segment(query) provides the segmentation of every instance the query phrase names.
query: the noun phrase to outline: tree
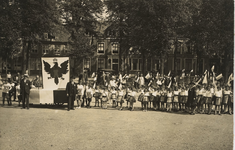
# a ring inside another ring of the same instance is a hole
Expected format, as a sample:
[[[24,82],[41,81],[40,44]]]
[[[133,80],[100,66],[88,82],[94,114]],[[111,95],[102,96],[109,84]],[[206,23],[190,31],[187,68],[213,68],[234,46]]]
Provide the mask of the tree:
[[[103,4],[101,0],[94,0],[90,1],[84,0],[69,0],[65,1],[60,1],[59,6],[60,13],[62,17],[60,18],[62,19],[65,26],[69,32],[70,32],[71,36],[69,41],[72,48],[71,55],[75,56],[79,58],[85,57],[91,55],[94,51],[94,45],[92,45],[93,36],[97,35],[97,33],[96,29],[98,24],[99,15],[102,11]],[[88,32],[90,36],[85,36]]]
[[[203,54],[210,56],[218,55],[220,59],[224,59],[224,62],[222,66],[223,70],[222,71],[226,78],[228,77],[229,67],[228,63],[229,61],[229,54],[233,54],[233,23],[234,15],[233,0],[223,0],[219,1],[207,0],[202,0],[198,2],[198,6],[195,10],[193,14],[193,23],[189,27],[189,32],[190,41],[194,44],[196,52],[199,57]]]
[[[111,11],[110,17],[110,21],[116,24],[116,25],[124,20],[126,24],[125,30],[127,34],[127,40],[131,46],[138,47],[142,55],[143,65],[143,73],[145,73],[145,65],[146,55],[156,56],[160,56],[163,58],[168,53],[169,39],[174,35],[178,35],[183,29],[190,20],[190,16],[189,11],[187,7],[187,1],[179,0],[181,1],[176,1],[172,0],[168,1],[156,0],[121,0],[119,1],[111,0],[107,2],[108,9]],[[119,17],[123,15],[125,17]]]
[[[15,2],[10,4],[8,0],[4,0],[0,11],[3,12],[0,18],[1,20],[0,31],[4,41],[2,45],[1,51],[10,57],[14,56],[13,54],[23,46],[22,51],[22,73],[24,73],[26,69],[28,69],[29,56],[31,49],[31,44],[40,42],[40,39],[43,33],[47,32],[49,33],[53,31],[53,27],[59,23],[59,17],[57,9],[56,0],[33,0],[35,1],[29,0],[16,0],[12,2]],[[22,41],[22,45],[19,45],[16,41]]]
[[[0,23],[1,21],[0,28],[0,43],[1,41],[0,48],[0,54],[5,62],[6,62],[6,64],[15,57],[17,56],[17,55],[20,51],[21,43],[22,45],[20,38],[20,27],[18,23],[20,21],[19,18],[19,10],[17,6],[13,5],[9,5],[9,3],[7,0],[3,0],[5,1],[2,1],[2,5],[0,7]],[[6,66],[6,74],[8,68]]]

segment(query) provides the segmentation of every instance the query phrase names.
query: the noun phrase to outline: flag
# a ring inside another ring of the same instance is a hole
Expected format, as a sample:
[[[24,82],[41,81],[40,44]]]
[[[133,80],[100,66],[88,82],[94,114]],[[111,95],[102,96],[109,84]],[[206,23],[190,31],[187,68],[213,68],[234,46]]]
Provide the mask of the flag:
[[[172,82],[171,80],[168,86],[168,88],[170,88],[172,83]]]
[[[162,83],[159,79],[157,82],[158,85],[162,85]]]
[[[212,72],[214,72],[214,70],[215,66],[213,65],[211,69]]]
[[[201,82],[202,78],[201,78],[194,84],[197,85]]]
[[[233,75],[233,74],[232,72],[230,76],[229,76],[227,85],[230,86],[231,86],[230,82],[234,80]]]
[[[51,89],[66,88],[66,86],[70,79],[70,73],[69,69],[70,69],[69,57],[43,57],[41,58],[42,62],[42,70],[43,84],[43,88],[46,89]]]
[[[169,78],[171,74],[171,71],[169,71],[168,76]]]
[[[182,72],[180,79],[181,77],[181,79],[185,77],[185,69],[183,69]]]
[[[147,79],[151,78],[150,77],[149,73],[144,77]]]
[[[153,80],[151,80],[148,85],[149,87],[151,85],[152,81]]]
[[[222,73],[220,74],[216,77],[216,80],[220,80],[223,76]]]
[[[95,76],[95,72],[93,72],[91,78],[94,78]]]
[[[207,84],[208,83],[207,78],[207,73],[204,77],[203,82],[202,80],[202,84]]]

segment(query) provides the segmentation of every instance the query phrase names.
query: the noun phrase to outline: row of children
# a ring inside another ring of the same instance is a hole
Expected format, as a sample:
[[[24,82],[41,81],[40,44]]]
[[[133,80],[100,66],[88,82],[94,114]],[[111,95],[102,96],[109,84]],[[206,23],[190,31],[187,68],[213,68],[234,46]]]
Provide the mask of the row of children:
[[[87,102],[87,107],[90,107],[90,103],[93,96],[95,100],[95,107],[98,106],[100,102],[103,109],[107,109],[107,104],[111,103],[113,107],[117,107],[120,103],[120,110],[124,109],[123,108],[123,103],[126,102],[128,107],[131,111],[134,110],[134,103],[137,101],[141,102],[142,110],[146,112],[149,107],[150,109],[152,104],[154,110],[171,111],[184,111],[192,113],[190,114],[195,114],[195,112],[201,113],[205,113],[211,114],[213,106],[215,104],[215,113],[221,114],[221,110],[224,113],[229,112],[227,113],[232,114],[233,106],[233,92],[230,86],[226,86],[222,87],[219,83],[218,85],[212,84],[208,85],[204,84],[197,84],[191,83],[187,85],[173,85],[172,87],[168,87],[164,85],[160,86],[141,86],[139,90],[132,86],[127,86],[124,84],[121,86],[112,86],[110,88],[103,86],[95,86],[95,88],[92,88],[92,83],[87,86],[81,84],[77,86],[78,90],[77,99],[78,108],[80,108],[82,99]]]
[[[3,82],[1,89],[2,87],[2,95],[3,105],[5,105],[5,100],[7,100],[8,106],[11,106],[12,104],[12,98],[15,102],[16,100],[16,96],[19,96],[20,94],[20,89],[19,85],[8,80],[2,80],[2,84]],[[20,106],[20,102],[19,100],[19,104]]]

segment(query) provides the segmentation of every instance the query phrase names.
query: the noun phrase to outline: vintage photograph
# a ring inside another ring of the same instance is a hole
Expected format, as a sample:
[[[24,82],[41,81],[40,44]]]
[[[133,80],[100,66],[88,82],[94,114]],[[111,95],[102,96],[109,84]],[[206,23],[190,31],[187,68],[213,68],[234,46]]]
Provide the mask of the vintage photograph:
[[[233,123],[234,76],[234,0],[228,0],[1,0],[0,5],[0,150],[7,150],[232,150],[234,139]]]

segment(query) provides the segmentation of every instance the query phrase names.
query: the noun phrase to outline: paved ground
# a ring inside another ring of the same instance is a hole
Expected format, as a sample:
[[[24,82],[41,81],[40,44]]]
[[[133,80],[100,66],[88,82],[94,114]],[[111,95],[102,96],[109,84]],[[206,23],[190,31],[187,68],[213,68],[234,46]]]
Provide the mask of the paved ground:
[[[123,150],[136,149],[145,150],[150,149],[154,150],[156,149],[167,150],[171,149],[180,150],[184,149],[215,150],[228,150],[232,149],[233,143],[233,115],[203,115],[199,114],[195,115],[190,115],[183,113],[172,113],[151,111],[143,112],[137,107],[134,112],[126,110],[121,111],[111,108],[104,110],[97,108],[86,109],[86,108],[77,109],[69,112],[64,107],[42,106],[34,105],[28,110],[21,110],[15,102],[12,106],[8,106],[0,107],[0,150],[18,149],[33,150],[37,149],[40,150],[76,150],[80,149],[109,150]],[[140,106],[138,102],[136,105]]]

